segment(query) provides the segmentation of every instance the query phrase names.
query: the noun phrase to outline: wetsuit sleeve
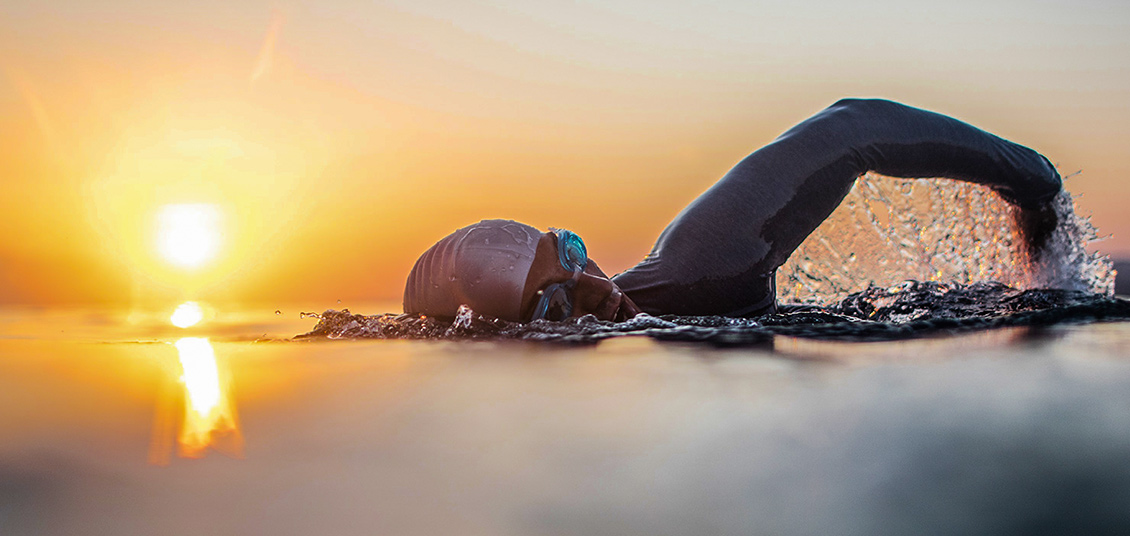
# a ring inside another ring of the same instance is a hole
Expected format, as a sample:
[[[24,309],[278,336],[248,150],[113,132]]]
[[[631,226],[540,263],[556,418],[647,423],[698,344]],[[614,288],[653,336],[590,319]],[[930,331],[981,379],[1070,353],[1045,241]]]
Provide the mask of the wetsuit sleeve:
[[[1036,208],[1061,190],[1061,178],[1051,163],[1039,153],[947,116],[883,100],[844,99],[789,130],[773,142],[745,158],[713,186],[684,209],[664,230],[650,254],[639,264],[612,279],[645,313],[661,314],[748,316],[775,311],[775,271],[809,234],[838,206],[858,177],[869,171],[902,178],[943,177],[986,185],[1014,204]]]

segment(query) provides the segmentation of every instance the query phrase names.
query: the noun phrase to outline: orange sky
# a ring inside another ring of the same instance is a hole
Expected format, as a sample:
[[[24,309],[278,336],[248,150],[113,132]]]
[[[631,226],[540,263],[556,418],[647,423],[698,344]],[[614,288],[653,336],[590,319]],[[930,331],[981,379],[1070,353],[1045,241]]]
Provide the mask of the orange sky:
[[[509,217],[542,227],[569,227],[584,237],[594,258],[609,272],[622,270],[644,256],[663,227],[682,207],[748,153],[842,96],[881,96],[950,114],[1041,151],[1068,173],[1083,170],[1066,184],[1103,232],[1114,235],[1098,247],[1113,255],[1130,255],[1130,210],[1124,209],[1130,165],[1130,5],[1119,1],[954,1],[931,7],[891,0],[842,5],[834,0],[703,3],[623,1],[531,3],[514,0],[422,2],[142,2],[134,0],[31,2],[9,0],[0,9],[0,303],[120,303],[181,298],[277,303],[299,300],[397,300],[416,255],[456,227],[487,217]],[[154,215],[169,203],[213,203],[224,213],[224,244],[215,262],[194,272],[167,266],[153,252]]]

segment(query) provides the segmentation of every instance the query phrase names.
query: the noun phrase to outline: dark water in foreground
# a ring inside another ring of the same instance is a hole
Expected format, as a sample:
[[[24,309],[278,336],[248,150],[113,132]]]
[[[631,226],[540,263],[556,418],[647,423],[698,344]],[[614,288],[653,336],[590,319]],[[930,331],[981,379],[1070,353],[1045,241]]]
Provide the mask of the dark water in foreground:
[[[1053,289],[1017,290],[995,282],[963,285],[911,281],[888,289],[874,287],[850,295],[831,306],[784,306],[781,313],[754,318],[659,316],[642,315],[622,323],[599,321],[592,315],[563,322],[538,321],[526,324],[513,323],[479,314],[465,307],[454,320],[399,314],[364,315],[332,310],[322,313],[313,330],[296,338],[359,339],[512,340],[541,341],[572,344],[593,344],[605,339],[624,336],[644,336],[659,340],[707,343],[718,346],[745,346],[765,344],[777,335],[826,340],[855,341],[897,340],[1008,326],[1047,326],[1057,324],[1130,319],[1129,300],[1078,291]]]
[[[114,343],[72,331],[76,316],[62,334],[55,316],[40,323],[60,338],[17,336],[26,324],[0,323],[0,534],[113,535],[271,534],[523,536],[592,535],[875,535],[1127,534],[1130,524],[1130,321],[1056,325],[1038,330],[1005,327],[955,335],[876,343],[827,341],[775,335],[773,345],[730,348],[660,342],[648,337],[617,337],[592,345],[369,339],[325,343],[257,342],[205,325],[187,335],[217,334],[202,356],[168,338],[130,337]],[[241,452],[214,448],[152,466],[151,454],[188,422],[199,394],[187,375],[204,361],[214,362],[223,399],[244,443]],[[276,316],[272,310],[237,321],[232,333],[295,333],[314,324],[293,314]]]

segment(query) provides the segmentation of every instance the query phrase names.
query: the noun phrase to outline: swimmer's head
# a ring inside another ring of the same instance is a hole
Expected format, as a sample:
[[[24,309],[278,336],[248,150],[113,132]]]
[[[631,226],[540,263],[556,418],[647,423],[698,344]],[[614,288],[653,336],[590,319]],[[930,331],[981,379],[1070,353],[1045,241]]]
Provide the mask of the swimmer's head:
[[[600,320],[621,321],[631,318],[641,311],[590,257],[579,237],[568,231],[554,230],[544,233],[533,227],[509,220],[485,220],[456,231],[429,248],[417,261],[407,280],[404,297],[404,312],[449,318],[456,316],[460,305],[467,305],[476,312],[515,322],[531,321],[536,319],[557,320],[591,314]]]
[[[541,232],[536,228],[510,220],[484,220],[478,223],[459,229],[433,245],[418,259],[407,280],[403,304],[405,312],[443,317],[454,317],[460,305],[466,304],[477,312],[513,321],[520,320],[524,285],[534,259]]]

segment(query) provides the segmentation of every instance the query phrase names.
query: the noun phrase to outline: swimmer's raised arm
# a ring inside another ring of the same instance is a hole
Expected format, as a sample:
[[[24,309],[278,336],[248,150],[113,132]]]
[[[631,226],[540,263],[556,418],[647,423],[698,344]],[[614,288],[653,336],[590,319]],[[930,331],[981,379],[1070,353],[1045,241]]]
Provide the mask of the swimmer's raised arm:
[[[885,100],[844,99],[783,134],[773,143],[796,141],[812,149],[819,143],[830,152],[826,157],[847,158],[857,176],[870,171],[893,177],[908,178],[943,177],[989,186],[1011,203],[1033,209],[1056,195],[1061,187],[1061,178],[1052,164],[1036,151],[1009,141],[951,117]]]
[[[746,316],[775,310],[774,271],[840,203],[858,176],[870,171],[901,178],[945,177],[989,186],[1010,202],[1035,213],[1061,189],[1061,178],[1051,163],[1039,153],[947,116],[883,100],[843,99],[783,134],[772,143],[748,156],[690,205],[664,230],[650,255],[638,265],[612,279],[647,313]]]

